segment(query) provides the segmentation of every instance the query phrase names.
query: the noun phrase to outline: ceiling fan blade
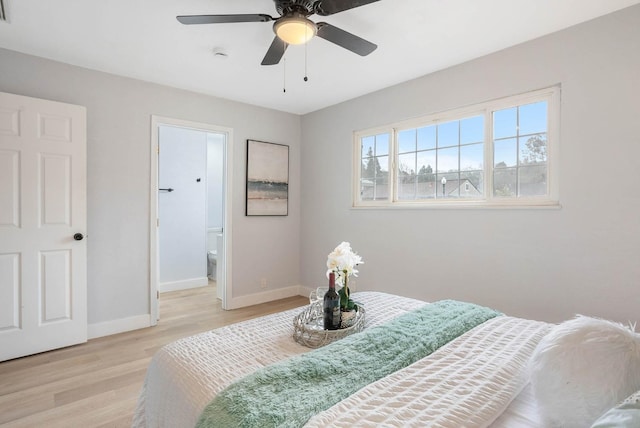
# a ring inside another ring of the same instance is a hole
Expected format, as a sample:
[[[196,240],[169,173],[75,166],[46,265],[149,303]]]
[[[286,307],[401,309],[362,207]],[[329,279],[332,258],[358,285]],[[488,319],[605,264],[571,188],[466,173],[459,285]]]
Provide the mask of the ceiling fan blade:
[[[374,51],[377,47],[377,45],[341,29],[324,22],[317,23],[317,36],[351,51],[361,56],[365,56]]]
[[[252,22],[266,22],[274,20],[274,18],[265,14],[231,14],[229,15],[193,15],[177,16],[177,20],[186,25],[197,24],[233,23]]]
[[[289,45],[280,39],[277,35],[274,39],[260,65],[274,65],[279,63],[285,52],[288,46]]]
[[[321,0],[315,7],[315,13],[322,16],[326,16],[330,15],[365,5],[376,2],[380,0]]]

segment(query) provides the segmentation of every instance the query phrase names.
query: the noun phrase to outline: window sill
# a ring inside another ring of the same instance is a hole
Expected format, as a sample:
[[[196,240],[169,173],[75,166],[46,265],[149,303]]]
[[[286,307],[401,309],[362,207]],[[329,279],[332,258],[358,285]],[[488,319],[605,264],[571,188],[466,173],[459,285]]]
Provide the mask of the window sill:
[[[545,200],[530,200],[506,201],[487,201],[449,200],[431,201],[427,203],[406,201],[404,202],[384,202],[378,201],[374,203],[359,203],[352,206],[353,210],[408,210],[455,209],[496,209],[500,210],[509,209],[509,210],[516,209],[561,209],[562,207],[559,201]]]

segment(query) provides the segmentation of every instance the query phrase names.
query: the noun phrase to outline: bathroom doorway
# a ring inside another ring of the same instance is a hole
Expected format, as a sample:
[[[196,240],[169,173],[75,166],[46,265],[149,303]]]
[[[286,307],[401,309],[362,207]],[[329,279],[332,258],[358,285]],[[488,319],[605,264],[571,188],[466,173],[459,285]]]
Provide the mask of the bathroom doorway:
[[[151,319],[156,322],[159,317],[157,300],[160,292],[182,290],[215,284],[218,298],[222,301],[222,307],[226,308],[226,297],[230,287],[229,260],[231,207],[229,202],[230,152],[231,130],[212,125],[152,116],[152,126],[154,151],[152,155],[152,208],[151,245],[150,293]]]

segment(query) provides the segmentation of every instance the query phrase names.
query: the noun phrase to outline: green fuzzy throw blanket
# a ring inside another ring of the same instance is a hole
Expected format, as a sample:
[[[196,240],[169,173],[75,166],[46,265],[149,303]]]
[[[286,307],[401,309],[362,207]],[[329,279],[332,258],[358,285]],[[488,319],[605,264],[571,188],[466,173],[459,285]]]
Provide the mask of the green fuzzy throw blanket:
[[[204,410],[197,424],[197,428],[224,427],[301,427],[314,415],[329,408],[363,387],[419,360],[476,326],[501,314],[493,310],[473,304],[444,299],[400,316],[383,325],[367,329],[321,348],[263,368],[233,383],[214,398]]]

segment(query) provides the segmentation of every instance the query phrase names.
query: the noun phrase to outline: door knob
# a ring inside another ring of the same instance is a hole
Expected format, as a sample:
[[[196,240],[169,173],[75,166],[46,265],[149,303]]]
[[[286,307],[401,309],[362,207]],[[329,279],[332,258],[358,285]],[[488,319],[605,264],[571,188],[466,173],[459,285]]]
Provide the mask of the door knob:
[[[77,233],[73,235],[73,239],[77,241],[79,241],[83,240],[84,237],[82,233]]]

